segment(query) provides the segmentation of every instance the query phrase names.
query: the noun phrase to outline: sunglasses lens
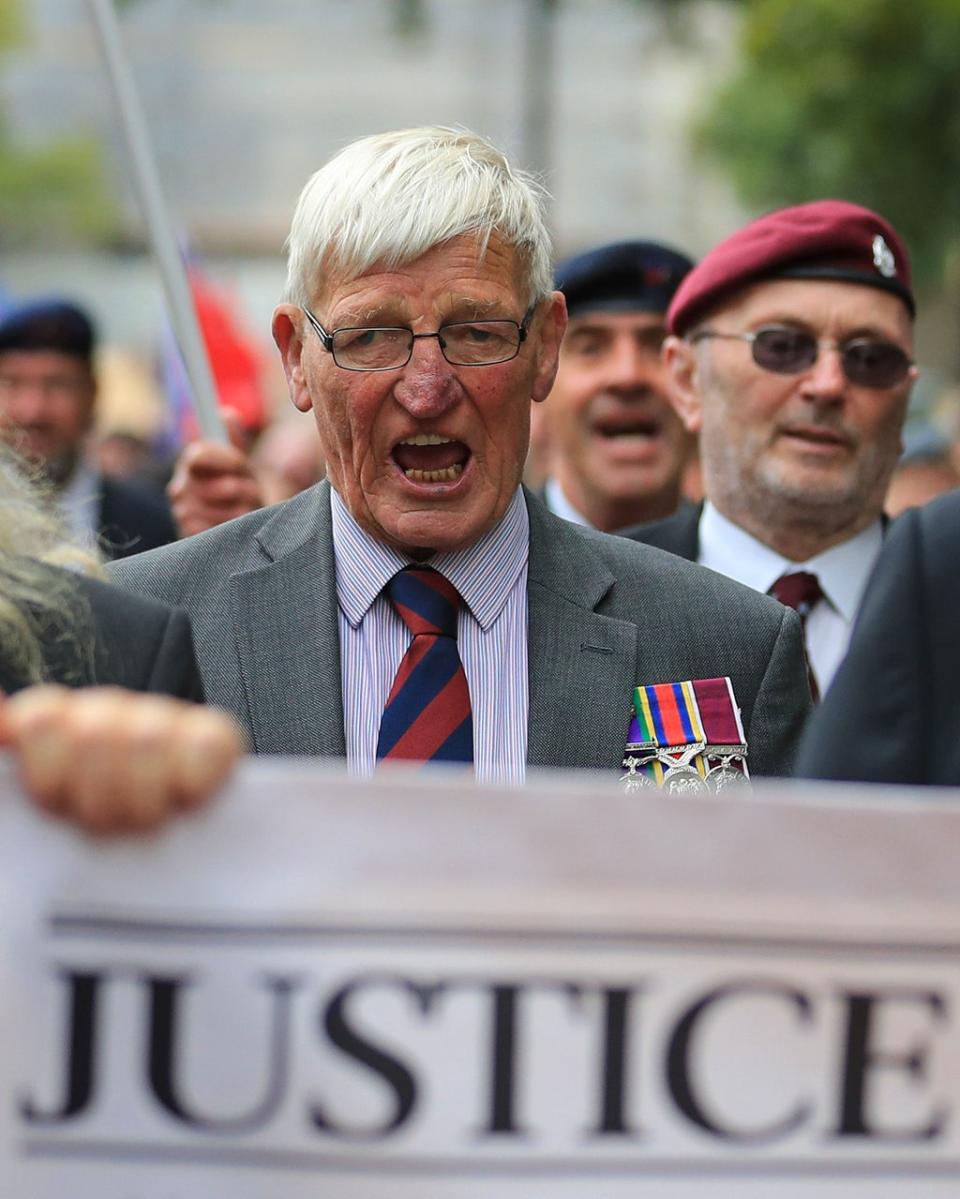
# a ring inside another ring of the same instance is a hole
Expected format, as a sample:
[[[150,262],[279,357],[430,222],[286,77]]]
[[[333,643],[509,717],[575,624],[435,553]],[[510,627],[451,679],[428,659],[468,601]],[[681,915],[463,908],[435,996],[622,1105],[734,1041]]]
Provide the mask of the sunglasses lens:
[[[876,389],[892,387],[903,381],[909,371],[910,360],[904,351],[889,341],[862,337],[848,343],[842,347],[842,366],[847,379],[853,384]],[[768,327],[757,330],[753,336],[752,347],[754,361],[764,369],[781,374],[794,374],[808,369],[816,361],[819,351],[818,342],[811,333],[786,327]]]
[[[849,343],[843,348],[842,359],[844,372],[851,383],[869,388],[882,389],[896,385],[904,379],[909,369],[910,362],[906,354],[897,346],[888,342],[870,339],[859,339]]]
[[[772,327],[757,330],[753,337],[752,350],[754,361],[764,369],[777,373],[788,374],[798,373],[813,364],[817,357],[818,347],[816,339],[810,334],[801,330],[787,328]]]

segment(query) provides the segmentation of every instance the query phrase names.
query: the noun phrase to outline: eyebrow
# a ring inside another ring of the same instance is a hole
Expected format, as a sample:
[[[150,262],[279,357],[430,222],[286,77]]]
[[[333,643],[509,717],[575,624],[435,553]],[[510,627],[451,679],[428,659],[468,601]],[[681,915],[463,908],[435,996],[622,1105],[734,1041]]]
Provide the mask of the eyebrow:
[[[402,304],[389,300],[379,305],[371,305],[361,308],[347,308],[339,312],[336,318],[335,327],[340,328],[358,326],[389,326],[401,324],[410,319],[401,312]]]
[[[592,335],[603,334],[607,334],[611,332],[611,327],[600,320],[591,321],[587,318],[571,318],[568,325],[567,336],[569,337],[583,333]]]
[[[448,315],[443,319],[447,322],[454,313],[460,319],[486,318],[494,314],[502,317],[504,306],[502,299],[479,299],[475,297],[457,296],[442,297],[445,302],[442,306],[448,309]]]
[[[865,323],[844,330],[838,340],[844,342],[863,337],[875,338],[900,345],[900,339],[897,333],[870,323]],[[752,331],[765,326],[781,326],[801,329],[820,336],[809,321],[792,315],[778,315],[749,323]]]
[[[405,327],[411,323],[412,318],[404,301],[387,298],[380,304],[366,306],[362,308],[346,308],[337,315],[335,327],[339,328],[356,326]],[[493,314],[503,317],[503,300],[458,296],[443,296],[439,307],[447,309],[447,314],[441,318],[442,324],[462,320],[485,319]]]

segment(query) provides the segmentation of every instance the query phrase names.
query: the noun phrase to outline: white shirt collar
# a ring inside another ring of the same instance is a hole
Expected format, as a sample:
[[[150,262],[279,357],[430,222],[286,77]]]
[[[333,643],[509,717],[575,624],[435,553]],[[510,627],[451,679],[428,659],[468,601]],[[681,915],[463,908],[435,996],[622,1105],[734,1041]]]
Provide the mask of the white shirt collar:
[[[472,545],[461,551],[440,553],[420,565],[429,565],[444,575],[456,588],[479,625],[486,631],[499,616],[520,573],[526,567],[529,551],[529,519],[522,491],[518,488],[500,522]],[[391,577],[413,561],[369,535],[356,521],[336,491],[330,488],[338,602],[349,623],[356,628]]]
[[[729,520],[707,501],[704,506],[699,525],[699,562],[760,592],[766,593],[781,574],[806,571],[817,575],[825,597],[834,609],[848,621],[852,621],[858,609],[871,570],[881,546],[883,534],[882,522],[878,519],[857,535],[801,563],[792,562]]]
[[[544,496],[547,506],[552,513],[572,523],[589,528],[594,528],[591,522],[570,503],[557,480],[553,478],[547,478],[544,489]]]
[[[97,533],[100,519],[100,494],[99,475],[88,465],[80,459],[65,484],[56,491],[56,503],[68,528],[76,537],[85,538]]]

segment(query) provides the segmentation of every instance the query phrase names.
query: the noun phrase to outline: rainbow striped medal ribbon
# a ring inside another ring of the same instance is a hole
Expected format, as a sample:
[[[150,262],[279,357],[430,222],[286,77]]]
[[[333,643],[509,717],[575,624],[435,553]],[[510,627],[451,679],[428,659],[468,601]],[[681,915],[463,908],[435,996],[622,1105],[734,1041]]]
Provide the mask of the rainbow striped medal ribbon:
[[[716,793],[732,785],[742,785],[748,780],[747,747],[739,711],[729,677],[647,685],[634,688],[632,714],[623,764],[624,774],[620,781],[628,792],[657,786],[671,793]]]

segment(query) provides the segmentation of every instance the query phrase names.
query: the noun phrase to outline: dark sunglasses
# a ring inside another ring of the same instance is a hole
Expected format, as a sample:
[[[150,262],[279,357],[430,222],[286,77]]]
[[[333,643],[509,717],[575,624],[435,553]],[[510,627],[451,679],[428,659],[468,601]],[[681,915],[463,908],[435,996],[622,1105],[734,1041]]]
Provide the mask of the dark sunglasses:
[[[767,326],[750,333],[726,333],[703,329],[690,336],[693,342],[714,338],[745,341],[751,345],[753,361],[762,368],[778,374],[797,374],[809,368],[816,362],[821,346],[838,349],[844,374],[851,384],[874,389],[886,389],[902,383],[914,362],[900,347],[886,340],[868,337],[858,337],[842,343],[820,341],[810,332],[783,326]]]

